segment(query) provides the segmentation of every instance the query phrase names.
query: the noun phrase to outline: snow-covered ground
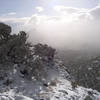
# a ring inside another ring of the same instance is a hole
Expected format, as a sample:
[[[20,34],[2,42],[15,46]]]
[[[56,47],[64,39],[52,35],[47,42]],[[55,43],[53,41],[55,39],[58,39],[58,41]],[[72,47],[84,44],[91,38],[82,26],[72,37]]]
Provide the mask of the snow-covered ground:
[[[70,75],[63,69],[61,69],[58,65],[60,64],[54,64],[56,65],[52,68],[53,67],[48,68],[48,77],[50,78],[47,78],[48,86],[45,86],[43,82],[38,80],[39,81],[31,81],[23,77],[22,76],[18,68],[15,69],[16,65],[15,64],[15,68],[7,72],[9,73],[8,75],[9,79],[13,80],[11,84],[7,86],[3,84],[5,82],[1,81],[0,84],[0,100],[100,100],[100,93],[95,90],[89,89],[79,86],[78,86],[75,88],[72,87],[70,80]],[[92,99],[89,99],[90,98]]]

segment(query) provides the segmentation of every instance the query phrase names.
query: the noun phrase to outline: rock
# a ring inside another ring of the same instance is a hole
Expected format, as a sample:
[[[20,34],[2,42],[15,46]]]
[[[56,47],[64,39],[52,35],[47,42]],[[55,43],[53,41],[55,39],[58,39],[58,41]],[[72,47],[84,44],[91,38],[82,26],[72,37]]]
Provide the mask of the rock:
[[[42,84],[46,87],[48,87],[48,84],[46,83]]]
[[[56,86],[57,84],[58,83],[54,80],[55,81],[51,81],[50,84],[52,86]]]
[[[93,91],[88,91],[89,96],[90,95],[93,95],[94,94]]]
[[[89,96],[88,96],[83,100],[94,100]]]
[[[58,95],[57,97],[56,95],[55,98],[59,99]]]
[[[39,100],[43,100],[45,99],[41,99]]]
[[[0,100],[14,100],[14,98],[8,96],[2,95],[1,97],[0,95]]]
[[[67,91],[63,90],[60,90],[58,91],[68,95]]]

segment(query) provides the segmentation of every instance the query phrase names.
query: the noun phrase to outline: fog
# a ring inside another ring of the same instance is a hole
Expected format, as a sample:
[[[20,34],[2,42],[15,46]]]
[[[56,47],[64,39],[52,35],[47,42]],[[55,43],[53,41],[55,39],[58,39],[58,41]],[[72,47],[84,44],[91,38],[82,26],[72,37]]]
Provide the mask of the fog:
[[[12,25],[14,29],[19,30],[17,31],[22,30],[26,31],[29,35],[29,41],[31,41],[34,43],[39,43],[37,42],[45,43],[52,46],[56,48],[64,49],[67,48],[65,49],[81,50],[79,49],[85,50],[89,50],[87,49],[94,50],[100,50],[100,44],[99,46],[100,40],[100,27],[99,29],[100,23],[100,6],[90,9],[81,9],[72,7],[60,6],[56,6],[52,9],[54,10],[54,15],[39,14],[42,10],[43,12],[43,8],[38,7],[39,9],[39,13],[33,14],[33,15],[29,17],[12,19],[6,19],[6,20],[3,18],[0,19]]]
[[[77,22],[77,20],[74,24],[73,22],[71,23],[51,23],[47,25],[48,24],[43,24],[37,25],[39,26],[35,29],[31,29],[33,30],[28,31],[30,38],[32,42],[41,42],[46,43],[52,46],[59,48],[66,48],[64,47],[71,49],[79,49],[83,48],[84,49],[88,49],[89,47],[98,48],[99,50],[100,46],[99,47],[100,39],[100,32],[99,34],[100,30],[99,25],[100,23],[98,22],[91,22],[85,21]]]
[[[99,29],[100,24],[100,20],[98,16],[100,16],[99,11],[100,11],[100,7],[98,5],[97,7],[89,10],[83,9],[69,8],[67,7],[63,8],[63,12],[61,8],[59,13],[58,12],[56,16],[40,15],[39,14],[31,16],[31,18],[25,24],[25,29],[29,35],[30,36],[29,38],[33,43],[40,42],[48,44],[56,48],[67,49],[72,49],[79,50],[81,49],[86,50],[90,49],[95,50],[100,50],[100,45],[99,47],[100,39],[100,27]],[[62,7],[58,7],[60,8]],[[65,13],[66,12],[68,13]]]

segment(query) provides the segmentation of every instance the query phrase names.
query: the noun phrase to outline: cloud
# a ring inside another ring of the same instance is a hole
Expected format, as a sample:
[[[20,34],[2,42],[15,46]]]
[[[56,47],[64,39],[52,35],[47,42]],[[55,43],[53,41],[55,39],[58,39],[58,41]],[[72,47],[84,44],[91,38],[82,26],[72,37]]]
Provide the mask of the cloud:
[[[100,46],[97,44],[100,43],[100,38],[99,40],[100,34],[100,27],[99,29],[100,23],[100,18],[99,20],[100,12],[100,6],[94,7],[96,8],[88,9],[81,9],[72,7],[60,6],[55,6],[54,9],[56,14],[54,15],[33,14],[33,15],[29,17],[19,18],[0,18],[0,20],[5,21],[3,22],[8,22],[13,24],[12,27],[15,23],[17,25],[13,28],[17,29],[16,28],[20,30],[20,29],[24,30],[30,34],[30,40],[34,42],[33,43],[37,42],[41,42],[46,43],[55,47],[64,48],[77,49],[84,48],[86,49],[90,47],[97,48],[99,48],[100,50]]]
[[[37,6],[36,9],[38,12],[43,12],[44,11],[43,7],[39,6]]]
[[[55,11],[66,14],[71,14],[80,13],[84,13],[88,12],[88,9],[80,8],[71,7],[61,6],[57,5],[59,6],[55,6],[54,9]]]
[[[9,15],[16,15],[16,12],[11,12],[9,13],[7,14]]]
[[[29,17],[18,18],[12,17],[0,17],[0,22],[3,22],[10,25],[12,27],[12,31],[13,33],[17,33],[21,30],[24,30],[25,24],[29,19]]]
[[[2,14],[1,17],[9,17],[17,15],[16,14],[16,12],[10,12],[8,13]]]
[[[71,7],[61,6],[57,6],[53,9],[58,13],[54,16],[46,15],[35,15],[31,16],[31,17],[27,24],[29,25],[30,23],[31,30],[34,27],[38,33],[35,33],[42,37],[43,42],[48,43],[53,46],[56,47],[60,47],[64,48],[64,47],[68,48],[77,49],[82,48],[86,48],[86,49],[90,47],[97,48],[99,48],[100,50],[100,46],[98,46],[98,44],[100,41],[99,36],[100,38],[99,32],[100,34],[100,27],[99,29],[100,23],[100,21],[97,21],[97,16],[99,16],[99,12],[98,11],[99,7],[96,7],[92,9],[82,9]],[[32,30],[29,32],[31,33],[34,31]],[[34,36],[33,34],[32,36]],[[94,13],[95,12],[97,13]]]
[[[92,18],[99,19],[100,19],[100,6],[98,6],[90,10],[90,14],[94,17]]]
[[[84,20],[82,19],[87,20],[92,19],[92,17],[89,11],[91,11],[89,9],[79,8],[72,7],[62,6],[55,6],[54,9],[57,13],[58,16],[62,16],[70,21],[70,20],[74,21],[72,20],[79,20],[81,19]]]
[[[10,17],[6,18],[8,17],[0,17],[0,22],[2,22],[14,24],[17,23],[15,24],[22,23],[23,23],[23,26],[29,18],[29,17],[18,18]]]
[[[75,13],[81,11],[77,8],[70,7],[60,6],[56,6],[55,5],[54,10],[61,13],[69,13],[70,14]]]

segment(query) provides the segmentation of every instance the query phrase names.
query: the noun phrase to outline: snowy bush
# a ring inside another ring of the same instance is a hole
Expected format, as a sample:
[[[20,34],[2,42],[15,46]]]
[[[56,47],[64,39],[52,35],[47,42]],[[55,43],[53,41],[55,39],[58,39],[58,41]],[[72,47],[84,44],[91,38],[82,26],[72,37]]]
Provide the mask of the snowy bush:
[[[54,58],[55,53],[55,49],[51,47],[49,47],[49,46],[45,44],[45,45],[38,43],[40,44],[35,45],[34,47],[34,51],[35,55],[38,55],[43,58],[47,58],[48,62],[50,59],[52,61]]]
[[[54,57],[55,53],[55,49],[52,48],[45,44],[44,45],[39,43],[39,44],[34,45],[34,46],[30,43],[27,41],[28,36],[26,35],[28,34],[23,31],[21,31],[17,34],[10,34],[11,32],[11,27],[5,24],[1,23],[0,24],[0,64],[4,66],[3,67],[1,66],[0,65],[1,69],[5,67],[8,71],[8,67],[9,65],[11,70],[14,64],[18,64],[20,66],[18,67],[24,66],[23,70],[19,71],[24,75],[26,75],[26,72],[28,77],[29,75],[31,79],[34,75],[37,79],[41,76],[42,77],[46,76],[44,69],[45,70],[44,66],[45,67],[46,67],[46,63],[51,62],[53,62]]]

